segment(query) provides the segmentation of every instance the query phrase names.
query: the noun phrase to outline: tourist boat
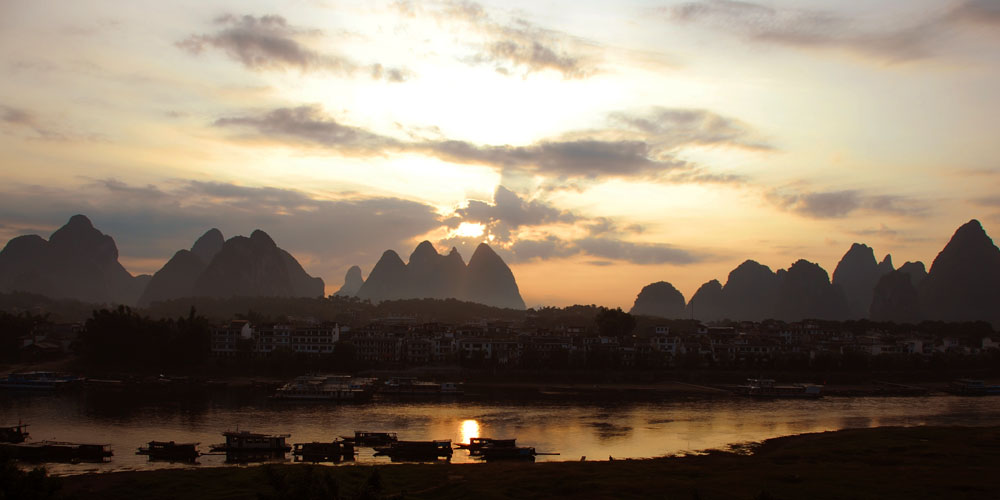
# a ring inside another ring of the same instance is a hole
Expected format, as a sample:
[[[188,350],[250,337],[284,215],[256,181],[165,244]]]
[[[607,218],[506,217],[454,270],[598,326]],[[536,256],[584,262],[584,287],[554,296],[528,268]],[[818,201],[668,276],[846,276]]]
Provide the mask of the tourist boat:
[[[330,461],[353,460],[354,456],[354,445],[353,441],[341,440],[336,440],[332,442],[321,442],[299,443],[294,444],[293,451],[293,455],[298,459],[306,461]]]
[[[251,431],[227,431],[222,434],[226,439],[226,443],[214,444],[210,446],[210,450],[214,452],[238,453],[243,452],[279,452],[284,453],[290,451],[291,447],[284,440],[291,436],[287,434],[273,435],[249,432]]]
[[[440,458],[450,459],[453,454],[450,440],[435,440],[433,441],[398,441],[389,445],[375,447],[375,456],[388,456],[394,461],[425,461],[436,460]]]
[[[498,439],[482,437],[471,437],[469,443],[460,443],[455,445],[457,448],[469,450],[472,455],[478,454],[485,447],[503,448],[506,447],[515,447],[516,439]]]
[[[425,381],[419,381],[412,377],[394,377],[389,379],[379,387],[379,392],[383,394],[400,395],[429,396],[452,395],[461,395],[465,393],[460,384],[451,382],[445,382],[441,383]]]
[[[37,462],[102,462],[113,455],[109,444],[87,444],[51,441],[40,441],[40,442],[9,444],[0,444],[0,453],[22,461]]]
[[[166,442],[162,441],[151,441],[144,447],[140,447],[135,454],[148,455],[151,460],[165,460],[188,461],[193,461],[198,458],[200,454],[197,448],[199,443],[176,443],[173,441]]]
[[[323,375],[308,375],[299,377],[277,389],[271,398],[281,400],[298,400],[355,401],[371,399],[374,390],[369,379],[354,379],[349,376]]]
[[[947,389],[950,393],[961,395],[1000,395],[1000,385],[986,385],[983,380],[971,379],[956,379],[951,382]]]
[[[757,398],[820,398],[823,386],[812,384],[797,384],[777,385],[773,379],[756,379],[752,378],[747,380],[747,384],[739,387],[736,391],[737,393]]]
[[[55,373],[56,372],[38,371],[13,373],[4,378],[0,378],[0,388],[4,389],[15,390],[52,391],[71,387],[81,380],[75,376]]]
[[[398,441],[397,433],[388,432],[355,431],[354,436],[342,436],[343,440],[352,442],[356,446],[384,446]]]
[[[28,424],[19,423],[17,426],[0,427],[0,442],[9,443],[23,443],[29,434],[26,429]]]

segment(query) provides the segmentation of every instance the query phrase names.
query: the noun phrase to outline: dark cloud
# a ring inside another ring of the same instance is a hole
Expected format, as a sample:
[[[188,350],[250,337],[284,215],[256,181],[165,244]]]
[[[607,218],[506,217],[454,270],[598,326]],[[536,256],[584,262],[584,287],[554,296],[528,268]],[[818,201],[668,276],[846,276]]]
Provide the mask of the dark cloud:
[[[561,223],[572,223],[578,220],[577,216],[567,211],[560,210],[549,204],[539,200],[526,201],[513,192],[503,186],[498,186],[494,194],[493,204],[477,200],[469,200],[467,207],[457,209],[455,213],[462,221],[480,223],[484,224],[497,239],[502,242],[509,241],[512,232],[523,226],[534,226]]]
[[[92,181],[71,190],[40,186],[8,185],[0,188],[0,224],[15,227],[59,227],[75,213],[87,214],[99,229],[115,238],[122,258],[153,260],[162,265],[178,249],[190,247],[198,236],[216,226],[227,236],[248,235],[257,227],[271,235],[279,245],[298,256],[310,274],[321,276],[331,286],[339,285],[349,265],[374,263],[385,248],[404,248],[412,245],[412,239],[442,225],[435,208],[421,203],[390,197],[352,197],[333,200],[317,199],[301,191],[269,187],[250,187],[224,183],[188,181],[176,181],[160,186],[138,186],[111,179]]]
[[[560,239],[553,235],[542,239],[520,239],[510,246],[509,251],[513,262],[562,258],[580,255],[642,265],[659,265],[663,264],[684,265],[701,262],[713,256],[706,254],[699,254],[662,243],[640,243],[627,241],[613,237],[589,237],[573,240]]]
[[[476,53],[465,60],[471,64],[492,64],[497,71],[503,74],[518,74],[525,76],[533,72],[554,71],[569,79],[585,78],[598,72],[592,53],[592,44],[560,32],[543,28],[518,17],[507,22],[497,21],[478,3],[467,1],[456,1],[447,4],[443,10],[433,13],[443,24],[457,21],[465,23],[481,37],[481,43],[476,45]],[[406,4],[399,8],[401,13],[413,15],[412,5]]]
[[[640,232],[642,226],[630,225],[622,229],[614,219],[606,217],[587,217],[568,211],[560,210],[541,200],[526,200],[507,188],[499,186],[491,203],[471,199],[467,206],[456,210],[454,215],[445,222],[450,227],[456,227],[462,222],[476,222],[486,225],[486,235],[500,245],[498,251],[511,262],[554,259],[582,255],[608,260],[625,261],[643,265],[668,263],[681,265],[701,261],[708,256],[697,256],[690,252],[662,243],[636,243],[621,239],[628,234]],[[517,234],[517,230],[528,230],[528,234],[548,225],[559,225],[568,230],[585,229],[586,235],[582,238],[564,239],[551,234],[540,237],[525,237],[524,232]],[[469,247],[468,242],[476,238],[453,238],[439,242],[449,246]]]
[[[294,108],[279,108],[257,116],[225,117],[213,122],[216,127],[235,128],[251,131],[253,135],[271,140],[292,141],[301,144],[320,146],[336,150],[347,155],[374,156],[402,148],[403,144],[392,138],[376,134],[366,130],[341,124],[334,119],[324,114],[320,106],[302,106]]]
[[[806,48],[840,48],[891,61],[906,61],[928,56],[946,19],[935,15],[929,16],[924,22],[902,27],[867,29],[858,21],[825,11],[791,8],[775,8],[755,3],[727,0],[703,0],[683,4],[667,9],[671,17],[676,22],[701,24],[719,29],[753,41]]]
[[[974,204],[979,206],[990,207],[1000,207],[1000,195],[994,195],[992,196],[980,197],[969,200]]]
[[[258,71],[273,70],[281,71],[292,69],[302,72],[324,71],[342,75],[351,75],[365,68],[373,79],[384,79],[391,82],[403,82],[412,75],[409,71],[401,68],[387,68],[379,64],[364,65],[345,56],[331,53],[323,53],[313,50],[303,43],[302,39],[319,34],[314,30],[305,30],[291,26],[283,17],[276,15],[265,15],[260,17],[225,15],[214,20],[219,30],[210,34],[193,35],[176,43],[178,47],[194,54],[200,54],[207,48],[219,49],[249,69]]]
[[[791,193],[775,190],[768,193],[767,197],[773,203],[783,209],[813,218],[843,218],[857,211],[906,216],[921,215],[927,211],[926,204],[909,198],[891,195],[870,195],[858,190],[818,191]]]
[[[678,182],[732,182],[742,180],[737,176],[711,173],[676,158],[677,151],[685,147],[703,145],[764,149],[768,147],[742,122],[703,111],[672,110],[657,108],[649,114],[614,114],[610,120],[612,127],[605,130],[581,131],[523,146],[501,145],[482,145],[444,138],[418,138],[411,133],[406,141],[344,124],[325,114],[319,106],[302,106],[294,108],[280,108],[262,114],[220,118],[214,122],[214,126],[244,131],[245,136],[267,141],[290,142],[333,150],[345,155],[360,156],[375,156],[398,152],[420,153],[454,163],[486,165],[505,172],[564,178],[636,177]]]
[[[60,141],[68,139],[65,134],[42,124],[38,118],[30,112],[20,108],[8,106],[0,104],[0,124],[5,128],[25,130],[32,134],[35,139],[54,141]]]
[[[995,0],[967,0],[957,5],[947,16],[948,19],[955,22],[992,26],[1000,25],[1000,3]]]

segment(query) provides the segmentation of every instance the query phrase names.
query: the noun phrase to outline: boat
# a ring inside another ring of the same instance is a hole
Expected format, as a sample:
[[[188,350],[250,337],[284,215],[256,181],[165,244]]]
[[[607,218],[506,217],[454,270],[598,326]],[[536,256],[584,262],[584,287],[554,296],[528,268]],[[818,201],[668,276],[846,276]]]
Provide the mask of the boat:
[[[379,392],[383,394],[400,395],[425,396],[456,395],[463,395],[464,391],[460,383],[446,382],[441,383],[425,381],[419,381],[413,377],[392,377],[382,384],[379,388]]]
[[[281,386],[275,392],[271,399],[284,400],[297,400],[356,401],[372,399],[373,389],[370,379],[355,379],[349,376],[327,375],[307,375],[298,377],[292,381]]]
[[[390,432],[355,431],[354,436],[340,436],[343,440],[352,442],[356,446],[383,446],[399,441],[395,432]]]
[[[227,431],[222,434],[226,439],[226,443],[214,444],[210,446],[210,450],[214,452],[221,452],[232,453],[269,451],[285,453],[291,450],[291,446],[285,443],[285,439],[291,436],[288,434],[281,434],[273,435],[249,432],[251,431]]]
[[[17,390],[46,391],[53,391],[68,388],[76,385],[81,380],[77,377],[72,375],[60,374],[55,372],[41,371],[33,371],[29,372],[12,373],[5,377],[0,379],[0,389]]]
[[[959,395],[1000,395],[1000,385],[986,385],[983,380],[973,379],[956,379],[949,383],[947,391]]]
[[[488,446],[497,448],[510,447],[516,447],[516,439],[498,439],[483,437],[471,437],[469,443],[461,443],[454,445],[460,449],[468,449],[472,455],[480,454],[481,449]]]
[[[9,444],[0,444],[0,453],[19,460],[31,462],[102,462],[114,455],[109,444],[89,444],[49,441],[38,441],[40,442]]]
[[[176,443],[173,441],[151,441],[144,447],[140,447],[135,454],[148,455],[151,460],[192,461],[198,458],[200,454],[197,449],[198,443]]]
[[[28,424],[19,423],[17,426],[0,427],[0,442],[9,443],[22,443],[29,435],[26,429]]]
[[[497,447],[491,446],[484,446],[479,451],[479,456],[485,461],[508,460],[515,460],[534,461],[537,453],[534,447],[501,446]]]
[[[450,440],[434,440],[432,441],[400,441],[384,446],[379,446],[375,447],[375,456],[389,456],[392,461],[432,461],[441,458],[450,459],[453,454]]]
[[[321,442],[297,443],[293,445],[293,454],[297,460],[317,462],[324,461],[354,460],[354,445],[353,441],[341,440],[335,440],[332,442]]]
[[[747,384],[737,388],[736,393],[745,395],[756,398],[819,398],[822,394],[822,385],[795,383],[797,384],[780,385],[776,384],[774,379],[760,379],[752,378],[747,380]]]

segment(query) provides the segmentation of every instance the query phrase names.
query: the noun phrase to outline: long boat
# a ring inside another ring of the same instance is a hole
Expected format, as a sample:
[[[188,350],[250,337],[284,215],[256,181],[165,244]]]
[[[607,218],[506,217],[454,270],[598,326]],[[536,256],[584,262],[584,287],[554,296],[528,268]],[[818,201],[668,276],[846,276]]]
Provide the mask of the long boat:
[[[0,442],[0,451],[15,459],[31,462],[101,462],[111,457],[113,453],[108,444],[90,444],[48,441],[38,441],[40,442],[9,444]]]
[[[226,438],[226,442],[217,444],[210,445],[210,450],[214,452],[238,453],[243,452],[287,452],[291,450],[291,446],[285,443],[285,439],[291,436],[288,434],[268,434],[256,433],[245,431],[227,431],[222,434]]]
[[[371,399],[374,390],[369,379],[354,379],[349,376],[325,375],[309,375],[298,377],[291,382],[285,384],[278,388],[273,395],[271,399],[284,400],[312,400],[335,401],[359,401]]]
[[[954,394],[979,396],[984,395],[1000,395],[1000,385],[986,385],[983,380],[971,379],[956,379],[949,384],[947,391]]]
[[[456,448],[469,450],[471,455],[479,454],[484,447],[493,447],[497,448],[508,447],[516,447],[516,439],[499,439],[484,437],[471,437],[469,443],[459,443],[455,445]]]
[[[72,375],[68,375],[45,371],[32,371],[30,372],[11,373],[6,377],[0,379],[0,389],[38,391],[53,391],[67,388],[75,386],[81,379]]]
[[[353,442],[355,446],[384,446],[398,441],[397,433],[391,432],[355,431],[354,436],[341,436],[343,440]]]
[[[737,388],[736,393],[756,398],[762,398],[766,399],[775,398],[818,398],[822,396],[822,385],[808,384],[793,384],[779,385],[772,379],[758,379],[752,378],[747,380],[747,384]]]
[[[151,441],[144,447],[140,447],[135,454],[147,455],[152,460],[165,460],[188,461],[193,461],[198,458],[200,454],[197,448],[199,443],[177,443],[173,441]]]
[[[482,459],[487,461],[506,460],[515,460],[534,461],[537,453],[534,447],[501,446],[501,447],[486,446],[480,449],[479,454]]]
[[[461,384],[452,382],[439,382],[419,381],[412,377],[392,377],[378,387],[378,391],[382,394],[409,396],[460,396],[465,394]]]
[[[354,460],[354,445],[353,441],[341,440],[335,440],[331,442],[294,443],[293,448],[293,454],[297,460],[318,462],[322,461]]]
[[[453,454],[450,440],[434,440],[432,441],[398,441],[386,446],[375,447],[376,452],[374,456],[388,456],[394,461],[431,461],[440,458],[450,459]]]

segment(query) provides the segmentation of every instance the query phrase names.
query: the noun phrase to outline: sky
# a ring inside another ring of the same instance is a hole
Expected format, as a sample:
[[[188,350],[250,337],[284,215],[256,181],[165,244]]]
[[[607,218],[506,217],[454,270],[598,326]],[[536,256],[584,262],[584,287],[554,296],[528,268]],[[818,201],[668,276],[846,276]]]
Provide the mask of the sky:
[[[212,226],[228,237],[263,229],[335,293],[350,265],[359,265],[366,277],[384,250],[395,249],[404,259],[425,238],[445,253],[454,245],[467,260],[478,243],[487,241],[511,266],[527,306],[585,304],[630,307],[642,286],[668,280],[688,298],[711,278],[721,280],[748,258],[779,270],[801,258],[821,264],[830,273],[854,241],[872,245],[878,258],[930,263],[958,226],[976,217],[992,235],[1000,225],[1000,144],[996,134],[1000,107],[1000,0],[760,1],[517,1],[489,2],[191,1],[1,0],[0,10],[0,242],[25,233],[47,236],[79,212],[117,241],[121,261],[132,274],[152,273]]]

